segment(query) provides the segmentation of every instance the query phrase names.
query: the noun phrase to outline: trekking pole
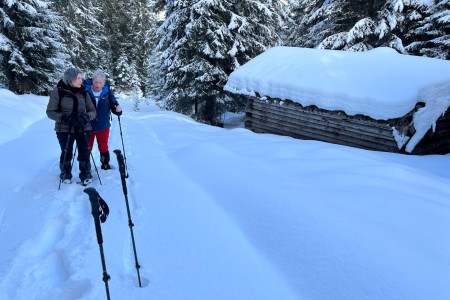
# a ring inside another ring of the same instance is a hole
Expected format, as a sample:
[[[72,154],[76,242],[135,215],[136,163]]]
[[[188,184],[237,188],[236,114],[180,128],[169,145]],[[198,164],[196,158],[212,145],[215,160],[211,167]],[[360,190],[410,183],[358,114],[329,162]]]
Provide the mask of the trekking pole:
[[[90,152],[91,157],[95,168],[95,170],[97,174],[100,184],[102,185],[102,184],[99,174],[94,158],[92,152]]]
[[[73,166],[75,158],[77,151],[77,146],[75,141],[75,145],[74,152],[71,165],[73,171]]]
[[[126,161],[126,157],[124,145],[123,139],[123,135],[122,131],[121,122],[120,116],[118,116],[118,117],[120,132],[121,139],[123,151],[123,156],[125,171],[125,178],[128,178],[129,176]]]
[[[67,157],[67,153],[70,141],[71,132],[72,128],[73,127],[69,125],[68,137],[67,140],[64,151],[62,166],[64,171],[63,173],[65,178],[66,171],[65,166],[65,162]],[[63,180],[60,175],[58,190],[60,190],[60,187]]]
[[[128,223],[130,230],[133,248],[135,260],[135,265],[137,272],[139,287],[142,287],[141,283],[140,274],[140,270],[139,272],[140,266],[138,262],[134,236],[133,229],[134,224],[131,219],[131,217],[128,199],[127,193],[126,178],[126,173],[124,159],[123,155],[122,155],[120,150],[117,149],[113,151],[116,155],[118,161],[119,169],[121,176],[122,185],[125,198],[126,205],[128,217]]]
[[[110,280],[110,276],[107,272],[103,248],[103,239],[102,235],[100,222],[104,223],[106,220],[109,213],[109,209],[106,203],[100,196],[98,192],[92,187],[88,187],[83,191],[88,194],[91,205],[91,211],[94,221],[97,239],[99,246],[102,266],[103,274],[103,280],[105,284],[107,299],[110,300],[110,295],[109,291],[108,280]]]
[[[89,152],[94,166],[96,172],[100,183],[102,186],[102,184],[97,167],[91,150],[89,147],[89,141],[87,135],[85,133],[87,132],[82,132],[82,133],[85,138],[88,152]]]

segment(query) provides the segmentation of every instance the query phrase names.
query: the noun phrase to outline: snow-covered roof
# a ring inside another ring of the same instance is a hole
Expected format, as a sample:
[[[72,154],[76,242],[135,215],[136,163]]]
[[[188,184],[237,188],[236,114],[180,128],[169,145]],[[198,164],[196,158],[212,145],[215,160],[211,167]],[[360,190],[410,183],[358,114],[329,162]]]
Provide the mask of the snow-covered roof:
[[[355,52],[289,47],[274,47],[256,57],[233,72],[224,88],[230,92],[253,96],[257,93],[261,96],[292,100],[305,106],[312,105],[329,110],[341,110],[350,115],[362,114],[377,119],[383,120],[402,117],[413,109],[418,101],[427,104],[415,114],[414,123],[417,133],[411,140],[409,147],[411,151],[425,133],[446,110],[450,105],[450,61],[399,54],[394,49],[382,47],[365,52]]]
[[[367,52],[353,52],[330,50],[288,47],[276,47],[268,50],[234,71],[229,77],[225,89],[232,92],[249,95],[255,95],[255,91],[262,96],[269,96],[273,98],[288,99],[306,105],[315,105],[321,108],[331,110],[344,110],[348,115],[363,114],[376,119],[387,119],[401,117],[413,109],[416,103],[421,101],[426,102],[441,97],[448,97],[450,92],[450,61],[399,54],[391,48],[377,48]]]

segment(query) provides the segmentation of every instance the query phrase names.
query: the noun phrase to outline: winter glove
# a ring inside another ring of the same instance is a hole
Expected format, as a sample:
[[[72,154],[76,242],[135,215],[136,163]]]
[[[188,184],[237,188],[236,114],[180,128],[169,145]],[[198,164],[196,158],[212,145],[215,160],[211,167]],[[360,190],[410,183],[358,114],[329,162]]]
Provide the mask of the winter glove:
[[[60,119],[60,122],[63,124],[69,124],[69,121],[70,117],[67,117],[69,116],[63,114]]]
[[[77,125],[77,118],[72,116],[62,115],[61,118],[61,122],[62,124],[66,124],[72,126],[72,127]]]
[[[111,107],[111,110],[115,115],[120,116],[122,115],[122,111],[121,109],[118,113],[117,108],[118,107],[120,107],[118,102],[114,103]]]
[[[77,121],[77,125],[75,126],[79,127],[83,127],[90,122],[90,118],[88,114],[84,113],[81,113],[78,118]]]

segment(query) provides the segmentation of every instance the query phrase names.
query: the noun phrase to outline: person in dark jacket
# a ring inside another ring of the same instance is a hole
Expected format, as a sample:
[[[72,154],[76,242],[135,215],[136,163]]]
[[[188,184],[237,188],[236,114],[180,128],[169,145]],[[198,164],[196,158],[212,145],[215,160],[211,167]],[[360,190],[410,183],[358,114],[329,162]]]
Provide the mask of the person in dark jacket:
[[[110,161],[110,155],[108,147],[108,143],[111,124],[110,121],[111,112],[119,117],[122,113],[122,109],[115,97],[109,85],[106,81],[106,75],[100,70],[98,70],[93,73],[92,78],[84,81],[84,85],[89,93],[96,108],[97,114],[96,118],[91,121],[92,131],[90,138],[89,146],[92,151],[95,137],[97,139],[97,143],[100,154],[101,169],[107,170],[111,168],[109,163]]]
[[[55,129],[57,138],[61,149],[60,162],[60,168],[61,172],[60,177],[61,181],[65,183],[71,183],[72,175],[72,169],[71,162],[73,155],[73,144],[76,139],[78,152],[79,170],[79,178],[83,184],[87,184],[91,182],[91,178],[90,151],[88,145],[91,128],[90,121],[96,117],[96,111],[89,95],[82,85],[83,79],[83,74],[79,68],[71,67],[66,70],[62,80],[60,80],[55,89],[51,92],[46,112],[48,117],[55,121]]]

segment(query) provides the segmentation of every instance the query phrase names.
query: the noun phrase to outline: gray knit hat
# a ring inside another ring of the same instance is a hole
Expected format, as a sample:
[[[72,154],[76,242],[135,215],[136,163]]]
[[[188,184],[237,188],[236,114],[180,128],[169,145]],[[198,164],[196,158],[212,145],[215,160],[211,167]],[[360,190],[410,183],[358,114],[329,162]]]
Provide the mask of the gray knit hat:
[[[77,78],[78,74],[83,73],[79,68],[75,67],[69,67],[64,73],[64,75],[63,80],[66,85],[68,85]]]

